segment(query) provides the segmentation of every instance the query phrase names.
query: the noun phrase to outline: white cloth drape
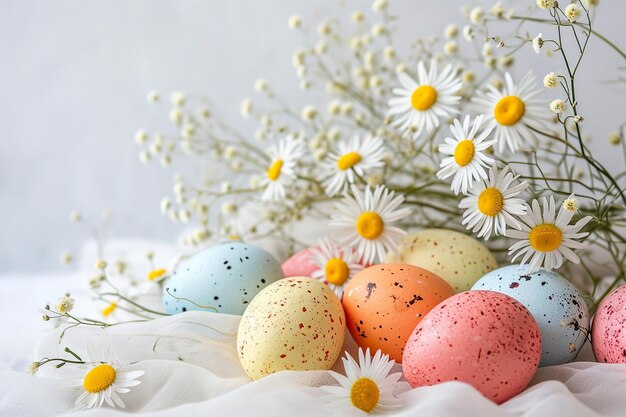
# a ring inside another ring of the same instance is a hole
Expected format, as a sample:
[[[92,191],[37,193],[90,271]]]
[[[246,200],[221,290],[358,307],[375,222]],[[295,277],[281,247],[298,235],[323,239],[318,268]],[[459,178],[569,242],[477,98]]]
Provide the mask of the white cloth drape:
[[[323,393],[316,387],[334,382],[326,371],[296,372],[281,372],[251,383],[239,365],[236,353],[236,332],[240,317],[198,312],[187,313],[143,323],[128,324],[105,329],[81,327],[69,331],[59,345],[59,330],[49,333],[38,346],[35,357],[68,357],[62,350],[69,345],[78,353],[84,351],[85,343],[111,343],[120,360],[130,364],[129,369],[143,369],[146,373],[140,378],[142,383],[123,396],[127,406],[126,411],[107,408],[83,412],[90,416],[115,416],[131,411],[147,416],[196,415],[243,416],[247,415],[292,416],[346,415],[324,408]],[[610,365],[587,362],[576,363],[540,369],[530,387],[517,397],[500,406],[494,404],[468,385],[455,382],[412,390],[404,381],[400,386],[399,397],[404,406],[395,416],[538,416],[622,416],[626,414],[626,365]],[[53,416],[71,412],[76,394],[61,389],[64,369],[42,368],[38,377],[10,370],[0,371],[0,416]],[[347,350],[354,354],[355,343],[348,337]],[[334,369],[342,371],[339,361]]]
[[[88,343],[111,343],[120,360],[129,364],[129,368],[145,370],[141,383],[122,397],[127,406],[125,410],[105,408],[80,412],[86,416],[121,416],[131,412],[144,416],[287,416],[344,416],[349,414],[326,409],[319,386],[335,382],[326,371],[298,372],[281,372],[251,383],[241,368],[236,353],[236,334],[240,316],[191,312],[147,322],[114,326],[103,330],[96,327],[81,327],[70,330],[59,345],[59,330],[50,330],[50,323],[41,323],[42,306],[70,289],[84,316],[92,317],[103,304],[95,304],[86,287],[87,278],[94,273],[89,265],[74,274],[0,277],[0,383],[0,416],[58,416],[72,413],[74,401],[78,394],[60,389],[69,366],[58,369],[43,366],[35,377],[24,373],[29,363],[44,356],[68,356],[62,351],[67,345],[80,355]],[[469,385],[453,382],[413,390],[403,381],[398,393],[403,406],[394,416],[446,417],[451,416],[477,417],[613,416],[626,416],[626,365],[596,364],[588,344],[575,363],[539,369],[530,386],[521,394],[500,406],[489,401]],[[165,265],[177,252],[170,247],[160,247],[144,242],[132,242],[122,247],[121,252],[148,248],[155,249],[155,265]],[[348,334],[345,349],[355,356],[357,346]],[[340,360],[333,369],[343,372]],[[160,304],[158,295],[152,302]],[[353,409],[353,415],[364,415]]]

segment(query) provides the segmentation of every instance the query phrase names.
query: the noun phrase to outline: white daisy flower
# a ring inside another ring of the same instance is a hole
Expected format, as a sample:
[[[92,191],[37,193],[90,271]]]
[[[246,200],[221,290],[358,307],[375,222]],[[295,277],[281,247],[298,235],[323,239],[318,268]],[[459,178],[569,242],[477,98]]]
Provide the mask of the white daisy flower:
[[[315,248],[311,249],[312,257],[312,262],[320,268],[311,273],[311,277],[325,282],[334,292],[341,299],[345,287],[350,279],[360,271],[364,269],[364,266],[358,262],[358,256],[355,250],[351,248],[340,248],[328,239],[322,239],[319,243],[319,248]]]
[[[146,372],[139,370],[128,370],[114,357],[110,343],[99,351],[95,349],[93,345],[87,344],[88,355],[85,359],[87,364],[78,369],[89,368],[88,372],[80,377],[68,378],[66,388],[82,392],[75,401],[75,407],[79,409],[100,407],[105,403],[112,407],[118,406],[125,409],[125,405],[119,395],[130,392],[130,388],[142,383],[137,379]]]
[[[391,411],[400,407],[399,399],[395,396],[394,392],[397,383],[401,376],[401,372],[389,374],[395,363],[388,355],[383,355],[380,350],[376,351],[375,356],[371,358],[369,347],[365,353],[359,347],[359,364],[346,352],[346,357],[342,359],[346,376],[340,374],[333,371],[329,371],[332,376],[341,386],[322,386],[321,389],[328,394],[329,406],[335,408],[349,408],[354,407],[367,413],[386,412]]]
[[[513,263],[518,257],[522,256],[521,265],[525,264],[530,260],[527,273],[533,273],[542,267],[548,270],[556,269],[562,266],[564,257],[577,264],[581,261],[572,249],[581,249],[587,246],[576,240],[586,236],[590,233],[580,231],[593,217],[586,216],[573,225],[569,224],[576,211],[561,207],[557,217],[554,197],[552,195],[549,200],[543,196],[542,200],[543,212],[538,201],[533,199],[532,207],[527,204],[527,214],[520,217],[523,223],[521,231],[513,230],[509,231],[508,236],[520,240],[509,248],[509,255],[515,254],[512,259]],[[574,199],[574,195],[570,195],[569,200]]]
[[[459,207],[465,209],[462,224],[474,233],[478,232],[477,237],[484,237],[487,241],[493,234],[506,236],[506,229],[507,225],[521,230],[521,225],[514,216],[526,215],[526,205],[524,199],[514,198],[529,186],[526,181],[511,187],[512,182],[518,178],[510,171],[507,165],[500,173],[495,163],[490,170],[487,181],[476,181],[469,191],[468,196],[460,202]]]
[[[300,141],[287,137],[279,142],[277,146],[274,146],[268,150],[268,154],[271,158],[271,162],[267,170],[266,177],[261,181],[260,185],[266,187],[262,195],[262,200],[269,201],[275,201],[284,199],[286,195],[285,187],[291,183],[295,177],[295,169],[298,159],[304,155],[304,149]]]
[[[328,195],[332,196],[345,191],[348,184],[353,184],[355,179],[355,175],[363,177],[366,171],[383,166],[384,150],[383,141],[379,138],[369,136],[361,141],[358,136],[354,136],[350,141],[338,143],[338,152],[330,155],[327,162],[323,166],[322,172],[327,172],[328,176],[324,179],[323,184]]]
[[[442,71],[438,73],[436,60],[432,59],[428,72],[422,60],[417,65],[418,83],[404,72],[399,73],[398,77],[402,87],[393,89],[393,93],[398,96],[389,100],[389,115],[400,115],[393,121],[392,125],[398,127],[402,132],[411,131],[414,139],[418,139],[422,134],[430,134],[439,124],[441,118],[448,118],[458,113],[458,105],[461,97],[457,93],[462,89],[462,83],[452,65],[448,64]]]
[[[470,116],[466,115],[462,125],[457,118],[449,128],[455,138],[445,137],[445,143],[439,146],[439,152],[451,156],[444,158],[441,162],[437,177],[444,180],[454,175],[451,188],[457,195],[460,191],[465,195],[475,180],[487,179],[487,174],[485,169],[496,161],[485,154],[485,150],[497,142],[495,139],[486,140],[492,130],[491,126],[479,132],[483,117],[482,115],[477,116],[470,127]]]
[[[501,91],[490,85],[487,85],[489,91],[485,93],[479,91],[473,101],[478,104],[485,115],[490,128],[494,128],[494,135],[498,143],[498,152],[502,153],[508,145],[510,152],[515,152],[523,145],[536,145],[537,140],[536,136],[529,127],[540,129],[548,118],[545,112],[545,102],[535,99],[541,90],[533,86],[536,80],[530,72],[515,86],[509,73],[505,73],[505,84]]]
[[[394,192],[388,190],[384,185],[378,185],[373,192],[368,185],[362,194],[355,185],[351,187],[352,195],[346,194],[343,201],[337,203],[332,219],[331,225],[336,226],[337,231],[335,235],[336,241],[341,245],[355,248],[362,264],[372,264],[377,260],[383,263],[387,252],[395,250],[397,240],[406,234],[406,232],[390,225],[410,215],[410,209],[399,207],[405,199],[401,196],[394,197]]]

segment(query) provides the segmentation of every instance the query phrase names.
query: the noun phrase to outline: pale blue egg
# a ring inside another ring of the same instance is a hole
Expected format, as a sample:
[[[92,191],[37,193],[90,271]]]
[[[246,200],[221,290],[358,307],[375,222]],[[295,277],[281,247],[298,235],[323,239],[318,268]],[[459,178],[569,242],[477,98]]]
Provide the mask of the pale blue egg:
[[[527,266],[509,265],[488,273],[475,283],[471,290],[488,290],[500,292],[510,296],[522,303],[532,314],[540,328],[542,344],[542,354],[540,366],[556,365],[569,362],[574,360],[585,342],[589,329],[589,314],[584,299],[574,285],[558,274],[554,272],[542,269],[532,274],[526,274]]]
[[[271,254],[256,246],[241,242],[235,241],[218,245],[205,250],[195,255],[180,265],[165,286],[163,299],[164,307],[168,313],[174,314],[190,310],[199,310],[242,315],[250,301],[265,287],[283,277],[280,265]]]

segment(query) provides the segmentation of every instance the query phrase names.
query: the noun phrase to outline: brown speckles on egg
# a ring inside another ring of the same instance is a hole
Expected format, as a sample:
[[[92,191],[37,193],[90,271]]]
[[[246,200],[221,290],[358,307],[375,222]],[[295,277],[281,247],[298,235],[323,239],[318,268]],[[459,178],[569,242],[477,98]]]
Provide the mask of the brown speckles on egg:
[[[360,272],[351,279],[344,293],[342,302],[345,311],[348,328],[358,345],[364,348],[370,348],[373,353],[379,349],[397,362],[401,362],[403,349],[408,337],[418,323],[427,312],[444,299],[454,294],[453,288],[442,279],[430,272],[412,265],[402,264],[382,264],[372,266]]]
[[[606,297],[601,303],[594,317],[592,331],[592,344],[595,357],[598,362],[611,363],[626,363],[626,285],[618,288]]]
[[[441,277],[453,286],[456,291],[467,291],[481,277],[488,272],[494,270],[497,266],[496,260],[485,245],[474,238],[455,231],[443,229],[427,229],[406,236],[399,245],[397,255],[392,254],[388,257],[387,262],[400,262],[415,265],[428,270]]]
[[[345,318],[341,303],[328,286],[319,281],[304,277],[293,277],[280,280],[267,287],[254,298],[243,315],[238,331],[237,342],[240,361],[248,376],[255,380],[274,372],[285,370],[315,370],[330,369],[342,351],[345,333]]]
[[[509,296],[491,291],[476,290],[458,294],[448,299],[445,304],[435,307],[417,326],[407,342],[404,354],[403,373],[409,383],[414,387],[432,385],[441,382],[456,380],[468,383],[495,402],[502,403],[522,391],[532,378],[538,366],[541,354],[541,339],[538,327],[530,312],[521,304]]]

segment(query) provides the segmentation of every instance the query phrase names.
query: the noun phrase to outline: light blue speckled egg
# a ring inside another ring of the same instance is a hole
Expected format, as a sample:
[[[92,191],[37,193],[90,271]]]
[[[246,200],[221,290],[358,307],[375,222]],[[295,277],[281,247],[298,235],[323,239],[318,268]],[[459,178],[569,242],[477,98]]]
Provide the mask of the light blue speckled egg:
[[[198,253],[180,265],[165,286],[163,299],[164,307],[168,313],[174,314],[190,310],[199,310],[240,315],[244,312],[248,304],[263,288],[276,281],[283,278],[280,264],[266,251],[256,246],[237,241],[233,241],[215,246]]]
[[[575,359],[584,343],[589,330],[589,314],[583,298],[575,286],[557,273],[542,269],[532,274],[526,274],[527,266],[521,266],[516,264],[503,267],[488,273],[475,283],[471,290],[488,290],[500,292],[513,297],[528,308],[539,326],[542,338],[542,354],[540,366],[556,365],[569,362]]]

